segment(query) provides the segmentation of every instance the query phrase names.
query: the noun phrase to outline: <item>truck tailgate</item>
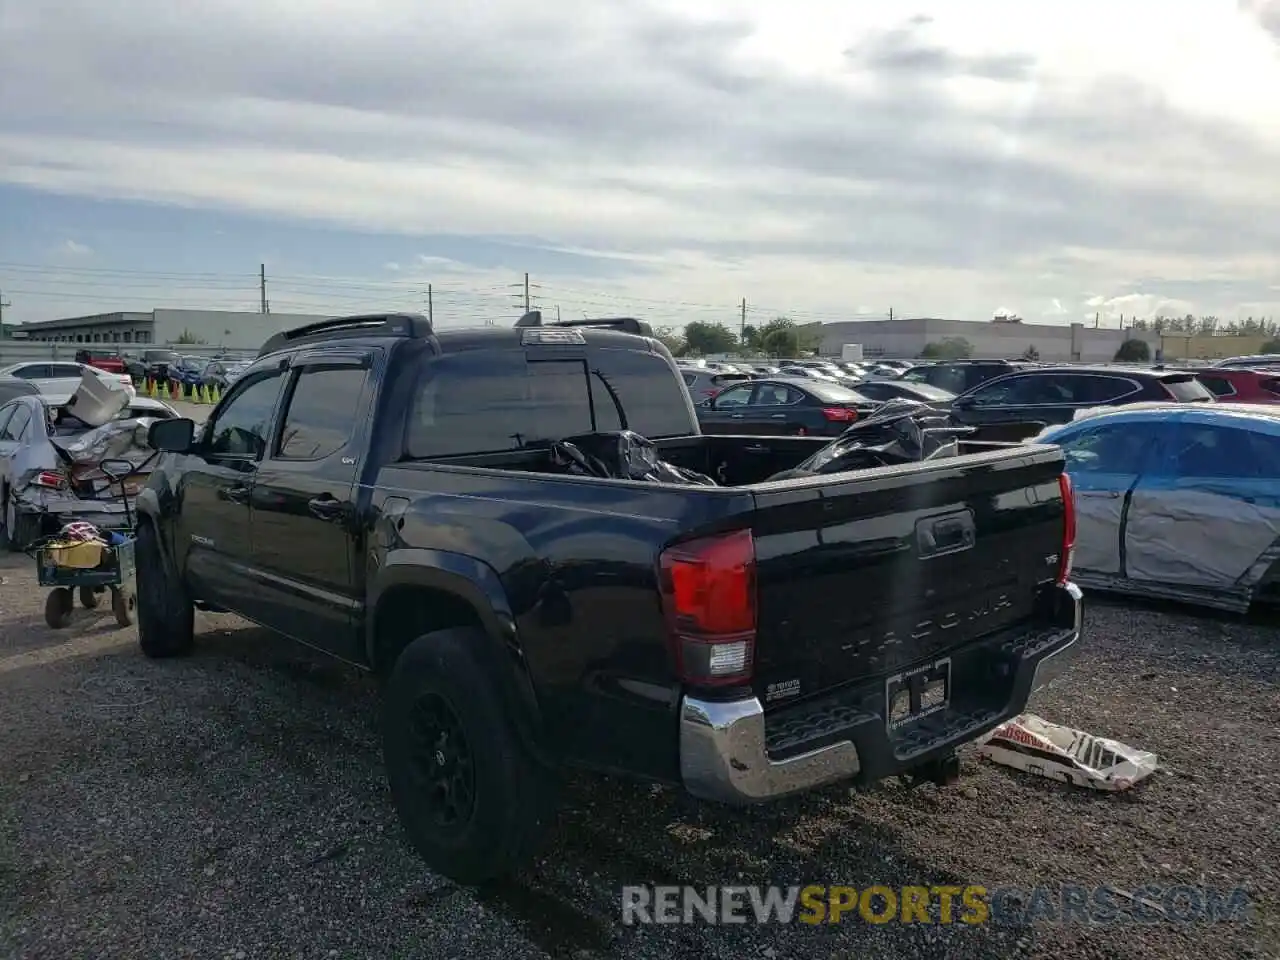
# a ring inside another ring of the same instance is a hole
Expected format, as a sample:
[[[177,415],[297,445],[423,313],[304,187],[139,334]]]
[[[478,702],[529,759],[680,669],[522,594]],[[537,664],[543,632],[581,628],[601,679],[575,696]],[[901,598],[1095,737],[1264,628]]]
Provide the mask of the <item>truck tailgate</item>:
[[[767,712],[854,683],[880,679],[1033,617],[1040,588],[1055,581],[1063,539],[1064,512],[1059,483],[1064,461],[1056,447],[1023,447],[1015,457],[1004,451],[826,478],[820,487],[805,481],[761,485],[756,490],[755,536],[758,616],[755,692]]]

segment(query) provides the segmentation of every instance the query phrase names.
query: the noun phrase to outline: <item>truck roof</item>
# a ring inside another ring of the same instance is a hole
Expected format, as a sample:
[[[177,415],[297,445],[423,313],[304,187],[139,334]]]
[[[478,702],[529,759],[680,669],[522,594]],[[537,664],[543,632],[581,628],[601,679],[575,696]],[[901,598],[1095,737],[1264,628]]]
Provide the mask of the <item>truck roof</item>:
[[[642,341],[651,353],[660,342],[653,338],[650,325],[632,318],[608,318],[542,322],[540,312],[531,311],[520,318],[513,327],[486,326],[438,329],[422,314],[396,313],[340,317],[281,332],[268,339],[259,352],[259,358],[290,348],[337,342],[349,343],[382,342],[389,338],[432,341],[442,351],[454,352],[478,349],[513,348],[538,344],[550,346],[575,344],[636,349]]]

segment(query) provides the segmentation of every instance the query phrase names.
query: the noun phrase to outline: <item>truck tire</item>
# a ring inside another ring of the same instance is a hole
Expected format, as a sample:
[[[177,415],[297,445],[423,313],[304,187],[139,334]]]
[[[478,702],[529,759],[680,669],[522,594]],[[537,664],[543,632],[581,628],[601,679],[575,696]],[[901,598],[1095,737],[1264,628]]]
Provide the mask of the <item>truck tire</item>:
[[[135,547],[137,590],[136,609],[140,649],[150,658],[163,658],[181,656],[190,652],[194,639],[194,607],[179,577],[163,554],[154,524],[145,521],[138,524]]]
[[[517,735],[512,715],[492,666],[484,658],[488,639],[474,629],[450,629],[422,635],[407,646],[392,669],[384,691],[383,744],[387,776],[398,815],[413,847],[434,870],[462,884],[476,884],[512,873],[530,860],[554,810],[554,786],[551,773],[533,760]]]

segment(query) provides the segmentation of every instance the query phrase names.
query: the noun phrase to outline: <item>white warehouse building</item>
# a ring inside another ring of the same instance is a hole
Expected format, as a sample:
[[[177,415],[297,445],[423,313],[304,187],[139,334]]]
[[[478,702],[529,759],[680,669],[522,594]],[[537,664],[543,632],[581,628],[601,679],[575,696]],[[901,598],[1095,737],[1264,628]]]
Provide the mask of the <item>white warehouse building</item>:
[[[1079,323],[1058,325],[1003,321],[981,322],[918,318],[875,321],[853,321],[822,324],[820,354],[840,357],[843,344],[862,344],[864,356],[907,359],[919,357],[927,345],[953,338],[963,339],[971,345],[971,357],[1013,359],[1033,352],[1038,359],[1049,362],[1111,362],[1120,346],[1128,339],[1141,339],[1147,342],[1154,359],[1162,346],[1157,333],[1115,329],[1099,329]]]
[[[281,331],[326,319],[320,315],[177,309],[156,309],[149,312],[117,312],[23,324],[13,328],[12,334],[15,340],[72,344],[87,343],[94,344],[171,346],[179,343],[205,346],[233,351],[257,351],[270,336]]]

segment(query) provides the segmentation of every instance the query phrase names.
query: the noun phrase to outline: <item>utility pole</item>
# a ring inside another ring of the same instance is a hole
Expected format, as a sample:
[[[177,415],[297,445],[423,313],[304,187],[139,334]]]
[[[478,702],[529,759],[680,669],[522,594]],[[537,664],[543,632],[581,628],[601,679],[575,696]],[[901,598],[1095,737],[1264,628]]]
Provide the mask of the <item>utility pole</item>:
[[[1100,311],[1095,313],[1095,329],[1099,328],[1100,316]]]
[[[428,317],[429,323],[433,323],[433,286],[429,282],[428,287],[427,295]]]
[[[266,315],[269,311],[269,306],[266,291],[266,284],[265,263],[260,264],[260,313]]]
[[[519,291],[511,295],[518,303],[522,302],[524,312],[527,313],[532,309],[532,291],[539,289],[539,285],[530,281],[530,276],[527,271],[523,276],[523,282],[506,285],[510,288],[513,288]]]
[[[13,306],[11,302],[4,299],[2,290],[0,293],[0,337],[7,337],[7,333],[3,326],[3,312],[5,308]]]
[[[891,322],[894,318],[894,310],[891,305],[888,312],[888,318]]]
[[[747,314],[747,302],[745,297],[741,299],[740,312],[740,344],[744,342],[745,338],[745,330]]]
[[[561,320],[561,314],[560,307],[557,303],[556,308],[556,318],[558,324]]]

